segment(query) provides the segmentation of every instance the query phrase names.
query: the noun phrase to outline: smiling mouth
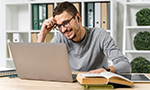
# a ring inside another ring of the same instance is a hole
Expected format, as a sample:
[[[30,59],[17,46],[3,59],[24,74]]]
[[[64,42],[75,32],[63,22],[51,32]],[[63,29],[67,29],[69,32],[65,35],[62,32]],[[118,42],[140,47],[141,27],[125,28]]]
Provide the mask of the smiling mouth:
[[[67,36],[70,36],[73,29],[68,30],[68,29],[63,33]]]

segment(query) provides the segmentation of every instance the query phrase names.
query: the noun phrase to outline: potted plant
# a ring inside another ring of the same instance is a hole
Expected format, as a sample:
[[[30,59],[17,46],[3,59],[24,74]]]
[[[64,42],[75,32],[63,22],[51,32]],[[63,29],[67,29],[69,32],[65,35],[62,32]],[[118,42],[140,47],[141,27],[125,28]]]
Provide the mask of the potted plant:
[[[136,58],[131,61],[132,71],[132,73],[150,73],[150,61],[149,61],[142,57],[138,57]]]
[[[149,26],[150,24],[150,9],[148,8],[144,8],[140,10],[136,13],[136,21],[138,26]]]
[[[135,37],[134,36],[134,40],[133,43],[136,50],[150,50],[150,32],[144,31],[145,32],[141,32],[137,33]]]

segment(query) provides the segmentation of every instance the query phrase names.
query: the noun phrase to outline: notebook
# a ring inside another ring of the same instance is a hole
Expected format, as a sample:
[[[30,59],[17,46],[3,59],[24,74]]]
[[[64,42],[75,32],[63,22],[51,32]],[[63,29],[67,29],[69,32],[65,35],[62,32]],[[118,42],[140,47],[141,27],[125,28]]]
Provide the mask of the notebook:
[[[59,43],[9,43],[12,54],[13,59],[16,70],[17,73],[19,78],[26,79],[44,80],[57,81],[74,82],[76,77],[76,75],[74,75],[72,76],[72,74],[69,61],[68,55],[66,47],[66,45],[61,43],[57,44]],[[74,79],[73,77],[74,76]]]
[[[15,68],[10,68],[0,67],[0,77],[10,76],[15,75],[17,75]]]

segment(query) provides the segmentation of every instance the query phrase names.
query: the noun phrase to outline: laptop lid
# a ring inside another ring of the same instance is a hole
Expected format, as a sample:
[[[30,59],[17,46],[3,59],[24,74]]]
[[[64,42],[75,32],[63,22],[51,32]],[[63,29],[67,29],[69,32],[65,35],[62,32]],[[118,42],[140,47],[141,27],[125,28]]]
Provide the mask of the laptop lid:
[[[61,43],[58,44],[54,43],[9,43],[16,70],[17,73],[19,78],[25,79],[29,79],[46,80],[63,81],[73,82],[73,80],[70,65],[68,57],[67,48],[66,50],[66,45]]]

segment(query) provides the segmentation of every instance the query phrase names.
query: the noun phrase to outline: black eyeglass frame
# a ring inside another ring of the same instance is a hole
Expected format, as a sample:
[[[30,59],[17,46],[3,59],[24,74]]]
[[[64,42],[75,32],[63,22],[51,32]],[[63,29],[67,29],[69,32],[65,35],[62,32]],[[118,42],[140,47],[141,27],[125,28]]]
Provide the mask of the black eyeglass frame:
[[[66,28],[70,26],[70,21],[75,18],[76,15],[74,15],[71,19],[66,22],[63,23],[59,25],[55,25],[54,28],[57,30],[61,30],[62,28],[61,29],[62,26]]]

